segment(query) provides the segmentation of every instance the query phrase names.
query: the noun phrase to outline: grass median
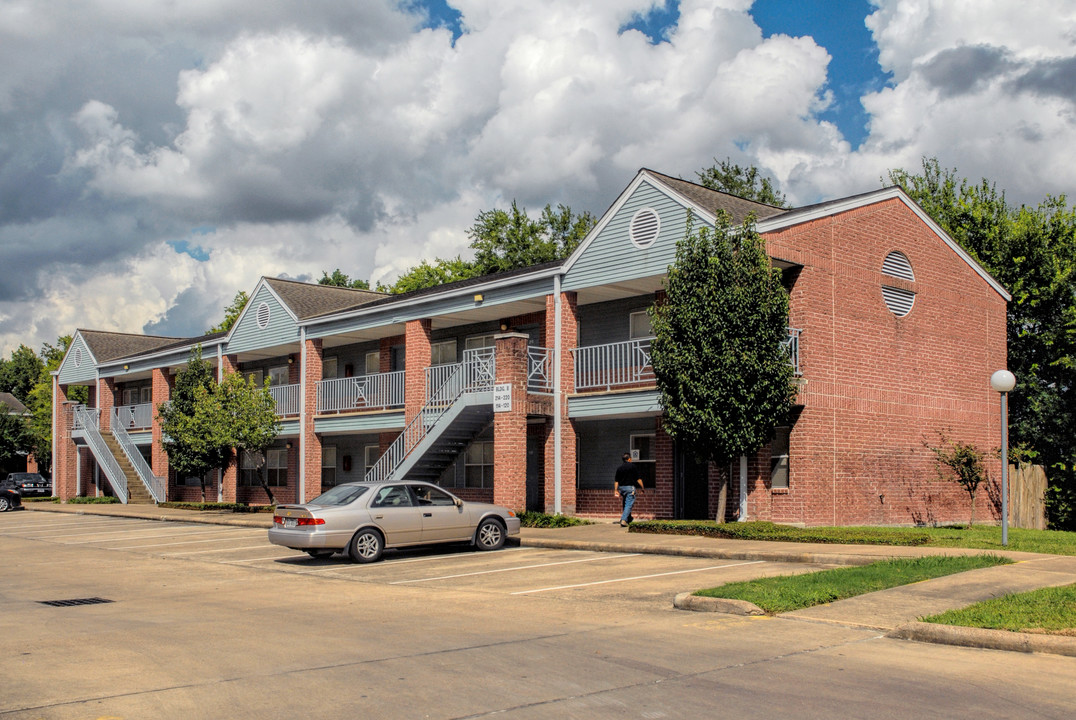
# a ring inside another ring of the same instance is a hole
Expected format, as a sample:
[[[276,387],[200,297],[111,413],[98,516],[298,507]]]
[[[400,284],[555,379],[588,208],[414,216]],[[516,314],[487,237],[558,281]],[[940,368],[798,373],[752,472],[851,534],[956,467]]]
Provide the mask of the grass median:
[[[1076,636],[1076,585],[1046,588],[991,599],[960,609],[922,618],[923,622],[991,629]]]
[[[699,596],[749,601],[771,615],[827,603],[876,591],[976,569],[1011,563],[1010,559],[990,554],[965,556],[932,556],[881,561],[862,566],[826,570],[801,575],[772,577],[728,584],[694,593]]]

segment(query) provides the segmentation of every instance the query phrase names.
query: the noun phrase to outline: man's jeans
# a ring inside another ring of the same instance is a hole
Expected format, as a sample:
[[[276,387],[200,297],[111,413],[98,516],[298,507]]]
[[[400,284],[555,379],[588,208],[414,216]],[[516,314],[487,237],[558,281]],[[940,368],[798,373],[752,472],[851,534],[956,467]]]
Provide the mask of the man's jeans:
[[[635,501],[635,492],[634,488],[619,488],[623,504],[623,510],[621,519],[621,523],[627,523],[633,506]]]

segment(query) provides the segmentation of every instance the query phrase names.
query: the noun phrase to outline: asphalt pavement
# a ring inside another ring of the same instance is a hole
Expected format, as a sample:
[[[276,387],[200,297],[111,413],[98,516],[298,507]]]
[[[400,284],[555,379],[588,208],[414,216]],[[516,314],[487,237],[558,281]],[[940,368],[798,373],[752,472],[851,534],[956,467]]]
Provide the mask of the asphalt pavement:
[[[1076,557],[1009,551],[992,551],[1016,561],[1012,564],[981,569],[876,592],[784,614],[805,621],[877,629],[893,637],[917,641],[1025,652],[1044,652],[1076,657],[1076,637],[956,627],[918,622],[919,618],[1009,594],[1076,583]],[[523,546],[748,560],[807,563],[828,566],[861,565],[888,558],[977,554],[984,550],[912,547],[818,544],[736,540],[631,532],[615,523],[599,523],[554,529],[522,528],[519,543]],[[27,510],[148,519],[152,520],[268,528],[273,520],[266,514],[242,514],[183,510],[146,505],[25,503]],[[754,614],[750,604],[695,598],[686,593],[677,597],[675,605],[685,610]]]

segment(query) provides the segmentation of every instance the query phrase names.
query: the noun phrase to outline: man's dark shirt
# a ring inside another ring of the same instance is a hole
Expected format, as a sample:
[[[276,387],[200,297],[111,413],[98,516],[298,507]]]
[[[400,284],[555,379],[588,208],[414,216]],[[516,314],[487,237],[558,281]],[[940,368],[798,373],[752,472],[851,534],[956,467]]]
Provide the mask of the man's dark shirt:
[[[640,475],[637,466],[629,462],[623,462],[617,469],[615,475],[615,481],[620,488],[630,487],[636,489],[638,488],[638,482]]]

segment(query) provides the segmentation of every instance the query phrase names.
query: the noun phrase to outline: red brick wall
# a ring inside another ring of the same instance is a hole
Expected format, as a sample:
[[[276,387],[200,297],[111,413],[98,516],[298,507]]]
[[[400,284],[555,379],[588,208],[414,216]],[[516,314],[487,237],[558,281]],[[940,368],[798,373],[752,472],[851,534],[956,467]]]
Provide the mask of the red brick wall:
[[[101,378],[98,383],[99,388],[97,406],[100,410],[99,424],[101,431],[106,431],[110,428],[111,414],[112,409],[117,405],[117,385],[114,378]]]
[[[151,431],[152,436],[151,453],[151,467],[154,474],[158,476],[168,476],[168,459],[162,443],[162,432],[157,407],[170,400],[171,393],[174,388],[174,376],[169,375],[166,368],[159,368],[152,371],[152,402],[154,407]]]
[[[568,418],[568,406],[567,397],[574,392],[574,365],[571,350],[578,346],[578,318],[577,295],[573,292],[566,292],[561,295],[561,340],[560,387],[555,389],[561,395],[561,511],[566,514],[574,514],[579,511],[575,478],[577,445],[576,434]],[[555,469],[555,434],[552,428],[546,437],[544,452],[545,496],[546,511],[551,513],[556,510],[555,499],[556,488]],[[555,295],[547,295],[544,328],[545,345],[552,347],[556,332],[556,310]]]
[[[805,265],[792,289],[790,325],[804,329],[799,355],[805,383],[799,397],[805,406],[791,433],[789,491],[768,491],[768,453],[762,454],[754,470],[749,516],[804,524],[896,524],[968,520],[968,496],[955,483],[938,481],[926,442],[936,443],[938,430],[987,450],[999,445],[999,397],[988,385],[992,371],[1006,366],[1005,301],[901,202],[890,200],[766,235],[770,254]],[[911,314],[899,319],[884,305],[880,288],[883,283],[912,288],[917,294]],[[896,282],[880,273],[883,260],[894,249],[906,254],[917,277],[913,284]],[[1001,468],[995,459],[989,467],[995,477]]]
[[[410,320],[406,324],[405,359],[405,421],[410,422],[419,412],[426,402],[426,388],[425,371],[432,363],[432,353],[430,337],[431,327],[431,319]]]
[[[526,504],[527,396],[527,344],[528,338],[527,334],[510,333],[496,336],[496,384],[509,383],[512,387],[512,411],[494,413],[494,457],[495,475],[493,497],[494,503],[516,510],[524,509]]]
[[[321,479],[322,445],[321,438],[315,431],[316,403],[316,383],[322,379],[323,369],[323,345],[321,339],[307,339],[306,344],[305,362],[303,369],[306,387],[306,392],[303,400],[305,407],[302,432],[305,444],[303,462],[305,474],[302,497],[302,503],[321,495]],[[294,447],[289,453],[289,463],[288,481],[293,498],[298,491],[299,485],[298,447]]]

